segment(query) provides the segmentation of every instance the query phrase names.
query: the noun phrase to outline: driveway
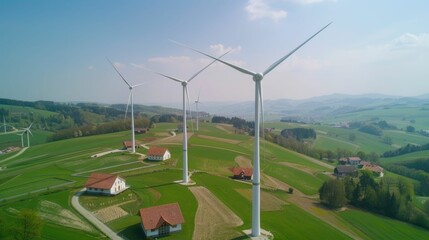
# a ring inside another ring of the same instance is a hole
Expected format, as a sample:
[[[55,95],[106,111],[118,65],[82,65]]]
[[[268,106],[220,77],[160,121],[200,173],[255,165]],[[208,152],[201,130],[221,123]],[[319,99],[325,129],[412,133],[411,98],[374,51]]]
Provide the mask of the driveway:
[[[79,201],[79,197],[83,194],[86,189],[84,188],[83,188],[73,196],[71,202],[73,207],[84,217],[89,221],[104,234],[109,238],[113,240],[124,240],[103,223],[99,220],[89,211],[80,205]]]

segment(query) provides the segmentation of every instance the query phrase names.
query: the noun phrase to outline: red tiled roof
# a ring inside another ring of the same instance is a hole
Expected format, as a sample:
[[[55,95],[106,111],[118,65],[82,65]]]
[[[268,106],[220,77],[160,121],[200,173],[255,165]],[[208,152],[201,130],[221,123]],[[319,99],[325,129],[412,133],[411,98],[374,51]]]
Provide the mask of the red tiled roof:
[[[351,161],[361,161],[361,158],[359,157],[349,157],[348,160]]]
[[[151,147],[148,151],[147,155],[158,156],[163,156],[168,149],[159,147]]]
[[[165,223],[171,226],[184,223],[184,219],[179,206],[178,203],[173,203],[145,208],[139,210],[140,216],[145,230],[149,230],[156,229],[163,225]]]
[[[123,144],[125,147],[130,148],[132,147],[132,141],[124,141]]]
[[[117,177],[116,175],[99,173],[92,173],[87,181],[85,185],[85,187],[88,187],[102,189],[110,189],[113,185]]]
[[[368,166],[364,166],[364,169],[371,170],[369,171],[380,173],[384,172],[384,169],[381,167],[377,165],[372,165]]]
[[[244,172],[244,176],[249,177],[251,177],[253,174],[253,168],[246,168],[236,167],[232,167],[234,168],[229,169],[233,172],[234,176],[238,176],[243,172]]]

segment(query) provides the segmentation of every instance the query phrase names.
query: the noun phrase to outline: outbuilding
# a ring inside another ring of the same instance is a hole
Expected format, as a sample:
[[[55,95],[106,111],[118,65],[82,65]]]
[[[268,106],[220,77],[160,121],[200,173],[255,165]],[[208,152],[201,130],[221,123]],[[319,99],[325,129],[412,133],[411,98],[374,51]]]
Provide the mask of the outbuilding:
[[[184,220],[180,207],[178,203],[170,203],[172,204],[167,204],[145,208],[139,210],[141,221],[141,225],[144,232],[147,238],[152,237],[159,237],[168,235],[174,232],[181,231]]]
[[[111,195],[116,195],[123,191],[124,191],[130,187],[126,185],[126,184],[124,179],[116,175],[100,173],[92,173],[88,179],[85,185],[87,194],[88,193],[100,194]]]
[[[159,147],[152,147],[148,150],[147,155],[148,160],[157,161],[163,161],[171,158],[171,154],[169,150],[165,148]]]
[[[253,168],[246,168],[238,167],[234,167],[229,170],[231,170],[233,174],[233,178],[236,179],[247,180],[251,180],[253,177]]]

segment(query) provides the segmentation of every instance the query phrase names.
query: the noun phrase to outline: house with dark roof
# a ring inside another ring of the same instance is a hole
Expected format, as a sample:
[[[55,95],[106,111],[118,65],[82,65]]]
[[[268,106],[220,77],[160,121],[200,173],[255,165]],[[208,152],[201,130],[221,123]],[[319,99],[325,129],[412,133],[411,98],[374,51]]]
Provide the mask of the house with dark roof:
[[[248,168],[236,167],[232,167],[234,168],[230,168],[231,172],[233,173],[233,177],[234,179],[247,180],[251,180],[253,177],[253,168]]]
[[[116,195],[124,191],[130,187],[126,185],[126,184],[124,179],[116,175],[100,173],[92,173],[88,179],[85,185],[87,194],[88,193],[102,194],[109,195]]]
[[[349,165],[338,165],[334,170],[334,175],[338,177],[352,176],[353,177],[357,175],[357,168],[355,166]]]
[[[144,232],[147,238],[152,237],[159,237],[168,235],[174,232],[181,231],[184,220],[180,207],[178,203],[170,203],[172,204],[167,204],[140,209],[139,212],[141,220],[141,225]]]
[[[171,158],[171,154],[169,150],[165,148],[159,147],[152,147],[148,150],[147,155],[148,160],[157,161],[163,161]]]
[[[125,149],[131,149],[132,147],[132,141],[123,141],[124,150]],[[135,145],[135,147],[138,148],[139,146],[136,140]]]

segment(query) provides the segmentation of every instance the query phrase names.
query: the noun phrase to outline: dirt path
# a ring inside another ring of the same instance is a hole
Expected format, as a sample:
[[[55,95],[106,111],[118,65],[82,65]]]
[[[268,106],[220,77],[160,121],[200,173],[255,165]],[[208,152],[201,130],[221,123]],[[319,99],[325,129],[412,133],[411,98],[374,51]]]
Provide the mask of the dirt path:
[[[22,148],[17,154],[16,152],[16,154],[5,159],[0,161],[0,163],[2,163],[8,161],[17,157],[23,153],[29,148],[27,147]]]
[[[205,239],[222,239],[238,237],[243,234],[233,229],[235,227],[242,225],[243,221],[212,193],[204,187],[198,186],[189,188],[196,198],[198,202],[198,206],[195,218],[195,226],[192,239],[196,240]]]
[[[243,156],[238,156],[234,159],[235,161],[239,166],[240,167],[247,168],[251,168],[253,167],[250,159],[247,158]]]
[[[232,125],[224,124],[217,124],[216,127],[217,128],[227,133],[232,134],[234,133],[233,129],[234,129]]]

